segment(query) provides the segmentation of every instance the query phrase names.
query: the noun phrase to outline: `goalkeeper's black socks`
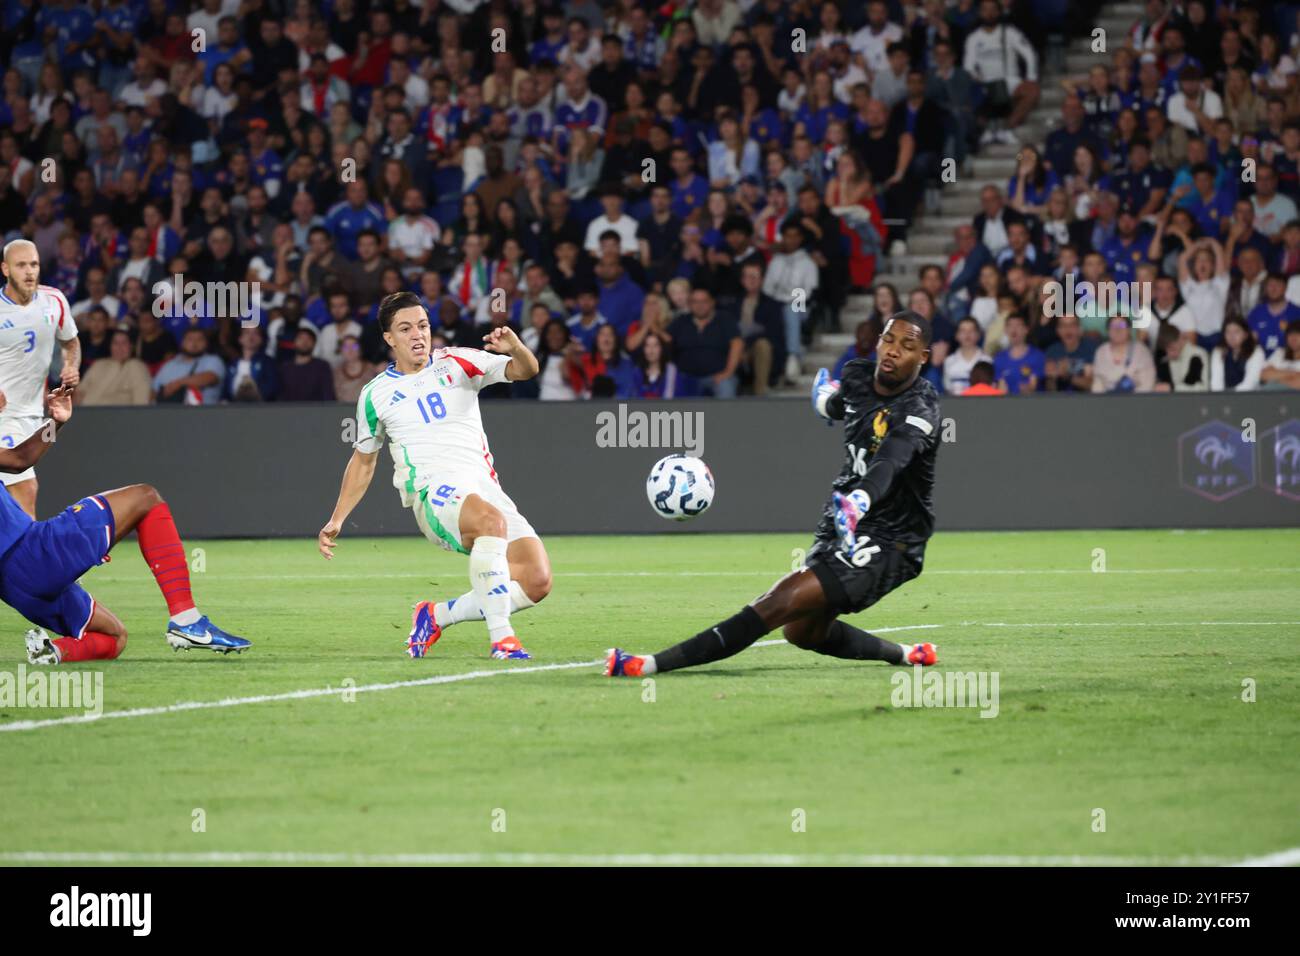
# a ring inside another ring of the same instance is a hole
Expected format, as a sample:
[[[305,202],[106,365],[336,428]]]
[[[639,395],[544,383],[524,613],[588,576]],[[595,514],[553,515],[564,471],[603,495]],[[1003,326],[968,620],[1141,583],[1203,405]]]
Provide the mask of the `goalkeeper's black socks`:
[[[741,612],[715,626],[663,651],[653,655],[654,669],[646,673],[662,672],[709,663],[729,657],[747,648],[770,630],[753,607],[747,605]]]
[[[819,644],[810,648],[817,653],[842,659],[861,660],[879,660],[896,665],[904,662],[904,648],[900,645],[880,638],[835,619],[828,628],[826,638]]]

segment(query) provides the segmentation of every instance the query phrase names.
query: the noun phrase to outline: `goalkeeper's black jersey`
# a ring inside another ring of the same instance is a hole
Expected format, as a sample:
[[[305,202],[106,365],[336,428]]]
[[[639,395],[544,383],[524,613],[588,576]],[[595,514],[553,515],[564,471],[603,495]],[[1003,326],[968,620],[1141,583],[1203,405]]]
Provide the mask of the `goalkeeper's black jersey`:
[[[859,535],[866,534],[875,541],[905,546],[923,546],[934,530],[933,493],[936,454],[940,438],[941,420],[937,392],[927,380],[919,377],[909,388],[893,396],[880,396],[874,386],[875,362],[856,358],[845,365],[839,391],[825,406],[830,417],[844,420],[845,457],[843,466],[832,487],[843,495],[858,488],[867,492],[872,502],[868,513],[859,524]],[[834,537],[833,499],[829,498],[816,536]]]

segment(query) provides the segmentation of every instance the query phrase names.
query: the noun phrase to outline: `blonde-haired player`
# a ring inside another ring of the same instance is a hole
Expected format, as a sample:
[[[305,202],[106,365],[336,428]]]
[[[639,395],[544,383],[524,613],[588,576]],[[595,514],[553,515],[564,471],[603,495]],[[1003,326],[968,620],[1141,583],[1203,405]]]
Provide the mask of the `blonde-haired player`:
[[[39,284],[40,262],[37,247],[27,239],[16,239],[5,245],[0,269],[6,281],[0,292],[0,447],[14,448],[37,430],[44,421],[46,383],[56,339],[62,351],[61,385],[72,389],[78,384],[81,349],[68,299],[56,288]],[[0,480],[25,513],[35,518],[37,483],[33,467],[15,474],[0,473]]]
[[[511,612],[531,607],[550,593],[550,561],[535,531],[501,488],[479,414],[478,392],[484,385],[530,379],[539,372],[538,360],[507,325],[485,335],[486,350],[463,348],[432,349],[429,316],[414,293],[399,291],[382,300],[376,319],[397,360],[364,387],[357,406],[357,437],[333,513],[317,538],[322,556],[331,559],[342,525],[369,488],[381,446],[387,441],[394,463],[394,484],[425,537],[442,547],[469,555],[471,591],[452,601],[417,603],[407,644],[409,656],[421,658],[449,624],[483,619],[488,627],[492,658],[529,659],[510,623]]]

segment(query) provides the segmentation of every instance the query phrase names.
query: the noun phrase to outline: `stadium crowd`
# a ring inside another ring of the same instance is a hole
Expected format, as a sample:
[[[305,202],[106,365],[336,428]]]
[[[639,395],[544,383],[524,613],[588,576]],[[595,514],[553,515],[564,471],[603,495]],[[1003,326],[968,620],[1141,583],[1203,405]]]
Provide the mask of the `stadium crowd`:
[[[10,0],[0,34],[0,236],[36,242],[44,279],[68,295],[83,341],[82,403],[352,400],[390,357],[374,316],[383,295],[410,288],[429,308],[436,345],[479,346],[487,329],[510,323],[542,361],[538,379],[484,390],[537,399],[760,395],[799,377],[813,332],[835,328],[848,294],[870,291],[874,306],[842,360],[872,353],[882,317],[907,306],[931,318],[936,336],[926,375],[947,394],[1300,388],[1300,101],[1294,4],[1151,0],[1126,37],[1112,37],[1086,76],[1068,77],[1060,124],[1040,143],[1022,141],[1043,84],[1040,66],[1050,38],[1089,35],[1098,0],[866,0],[699,0],[688,2],[485,0]],[[917,209],[936,206],[944,172],[995,143],[1020,145],[1005,180],[984,186],[979,214],[954,230],[952,256],[924,266],[907,289],[876,277],[883,259],[903,254]],[[1067,279],[1151,288],[1144,308],[1073,307],[1058,316],[1043,303]],[[175,302],[173,276],[201,284],[258,283],[260,298],[247,315],[216,306],[211,295]]]

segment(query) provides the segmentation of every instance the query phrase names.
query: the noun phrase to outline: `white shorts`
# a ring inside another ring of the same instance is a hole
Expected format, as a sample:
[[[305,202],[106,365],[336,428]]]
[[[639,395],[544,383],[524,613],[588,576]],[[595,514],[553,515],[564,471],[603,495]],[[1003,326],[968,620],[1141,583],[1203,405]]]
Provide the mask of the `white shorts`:
[[[443,476],[419,491],[411,503],[417,525],[427,539],[445,549],[465,554],[470,552],[462,545],[459,525],[460,511],[465,499],[472,494],[478,495],[501,512],[506,522],[506,541],[511,542],[521,538],[537,537],[535,530],[521,514],[513,501],[496,482],[484,475]]]
[[[0,413],[0,447],[13,448],[37,431],[44,422],[44,417],[39,415],[11,414]],[[0,472],[0,483],[6,486],[12,485],[35,478],[34,466],[18,473]]]

